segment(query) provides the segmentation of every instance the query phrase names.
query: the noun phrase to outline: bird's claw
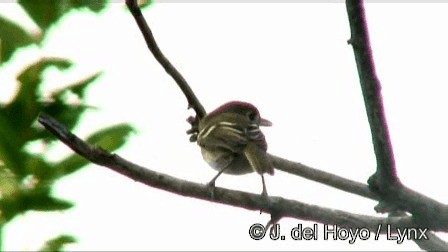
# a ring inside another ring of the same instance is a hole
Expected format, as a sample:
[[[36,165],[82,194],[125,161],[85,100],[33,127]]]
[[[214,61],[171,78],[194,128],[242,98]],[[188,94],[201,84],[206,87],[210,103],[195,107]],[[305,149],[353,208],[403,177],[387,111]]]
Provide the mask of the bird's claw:
[[[189,141],[191,142],[195,142],[197,139],[197,135],[199,131],[199,121],[197,117],[189,116],[186,121],[191,125],[191,126],[192,127],[185,132],[189,135],[191,135]]]
[[[208,182],[206,186],[207,186],[209,191],[210,191],[211,198],[214,199],[215,197],[215,181],[213,180],[209,182]]]

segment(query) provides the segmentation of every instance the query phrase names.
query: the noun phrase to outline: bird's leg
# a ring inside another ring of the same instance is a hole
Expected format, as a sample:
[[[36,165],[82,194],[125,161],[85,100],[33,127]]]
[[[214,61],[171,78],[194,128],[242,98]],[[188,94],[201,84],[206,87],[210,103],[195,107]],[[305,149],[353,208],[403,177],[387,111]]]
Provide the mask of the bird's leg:
[[[269,208],[270,201],[269,203],[269,198],[267,192],[265,181],[263,174],[261,174],[263,189],[262,193],[261,194],[261,195],[266,203],[266,204]],[[260,214],[262,213],[262,209],[260,209]]]
[[[261,176],[262,180],[263,190],[261,195],[266,198],[268,198],[268,196],[266,188],[265,180],[263,174]]]
[[[223,168],[218,172],[218,174],[213,177],[212,180],[210,180],[207,184],[207,188],[208,186],[211,194],[211,198],[214,199],[215,187],[215,182],[217,179],[229,166],[227,166]]]

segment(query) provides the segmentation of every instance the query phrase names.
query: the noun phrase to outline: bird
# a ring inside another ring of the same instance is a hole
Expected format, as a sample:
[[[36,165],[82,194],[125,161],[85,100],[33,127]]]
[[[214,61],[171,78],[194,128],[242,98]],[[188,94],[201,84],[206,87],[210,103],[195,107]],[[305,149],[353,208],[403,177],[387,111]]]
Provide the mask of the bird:
[[[263,188],[262,195],[267,198],[267,192],[264,177],[264,173],[274,175],[274,168],[267,154],[267,150],[268,146],[263,133],[260,129],[260,126],[273,126],[270,121],[261,117],[257,108],[253,105],[249,103],[240,101],[231,101],[220,106],[213,111],[205,115],[199,122],[197,126],[197,134],[194,138],[201,149],[203,159],[213,168],[219,172],[207,185],[212,188],[212,198],[214,195],[215,181],[222,173],[236,175],[241,175],[255,172],[261,175]]]

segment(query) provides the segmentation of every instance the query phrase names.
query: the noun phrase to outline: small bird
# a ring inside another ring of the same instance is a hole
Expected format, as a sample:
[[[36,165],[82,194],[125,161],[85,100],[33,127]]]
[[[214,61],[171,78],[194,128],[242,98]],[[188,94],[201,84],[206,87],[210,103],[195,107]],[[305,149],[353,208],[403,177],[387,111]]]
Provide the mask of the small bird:
[[[267,192],[263,174],[266,173],[273,175],[274,171],[273,167],[267,155],[267,145],[264,134],[260,130],[259,126],[272,126],[271,122],[265,119],[261,118],[257,108],[249,103],[238,101],[233,101],[225,104],[208,114],[204,118],[199,121],[196,139],[198,144],[201,148],[202,155],[205,161],[213,168],[219,171],[217,175],[207,184],[212,187],[212,198],[216,179],[223,173],[237,175],[247,174],[254,171],[261,175],[263,187],[262,195],[267,198]]]

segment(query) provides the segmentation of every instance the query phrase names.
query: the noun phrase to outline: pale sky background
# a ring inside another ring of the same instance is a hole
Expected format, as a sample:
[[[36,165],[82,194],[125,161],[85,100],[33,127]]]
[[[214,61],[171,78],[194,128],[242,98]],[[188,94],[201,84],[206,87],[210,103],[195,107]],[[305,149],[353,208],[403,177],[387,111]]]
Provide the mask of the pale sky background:
[[[346,42],[350,35],[345,5],[341,3],[298,3],[292,4],[250,3],[242,4],[161,3],[143,11],[162,50],[184,76],[208,111],[230,100],[250,101],[259,108],[261,115],[273,122],[273,127],[264,129],[271,153],[360,182],[365,182],[375,170],[375,161],[371,139],[352,48]],[[322,234],[323,225],[319,225],[319,241],[294,241],[289,236],[290,230],[299,224],[310,227],[315,223],[286,218],[280,221],[282,233],[287,236],[286,241],[252,240],[247,233],[253,223],[265,224],[269,219],[269,215],[177,195],[145,186],[100,166],[90,166],[62,180],[56,185],[54,194],[77,203],[75,208],[59,213],[28,213],[15,219],[5,229],[4,249],[9,250],[36,250],[46,241],[64,232],[78,237],[78,243],[67,246],[67,250],[324,250],[418,250],[416,243],[406,241],[400,245],[381,236],[379,240],[357,241],[353,244],[343,241],[324,240]],[[87,113],[75,133],[83,137],[104,126],[124,122],[130,122],[139,130],[117,154],[150,169],[195,182],[206,183],[217,173],[202,160],[198,146],[190,143],[185,132],[189,126],[184,120],[194,112],[186,110],[187,103],[181,91],[150,54],[132,17],[121,3],[114,3],[98,16],[86,11],[70,13],[53,28],[43,50],[23,51],[15,55],[15,63],[0,68],[0,101],[7,102],[16,90],[14,77],[21,68],[43,56],[59,56],[74,60],[77,66],[63,74],[55,70],[46,72],[47,90],[64,85],[98,71],[105,73],[88,92],[88,103],[100,108]],[[447,100],[448,4],[366,4],[367,17],[378,77],[381,81],[384,101],[399,176],[404,185],[447,204],[446,187],[446,143],[448,139]],[[377,215],[373,209],[376,202],[278,171],[274,176],[266,176],[268,194],[360,214]],[[216,186],[258,193],[262,190],[260,177],[252,174],[244,176],[222,175]],[[13,18],[21,15],[16,4],[2,3],[0,13]],[[61,144],[52,151],[51,160],[61,159],[72,151]],[[21,18],[21,22],[33,29],[33,25]]]

